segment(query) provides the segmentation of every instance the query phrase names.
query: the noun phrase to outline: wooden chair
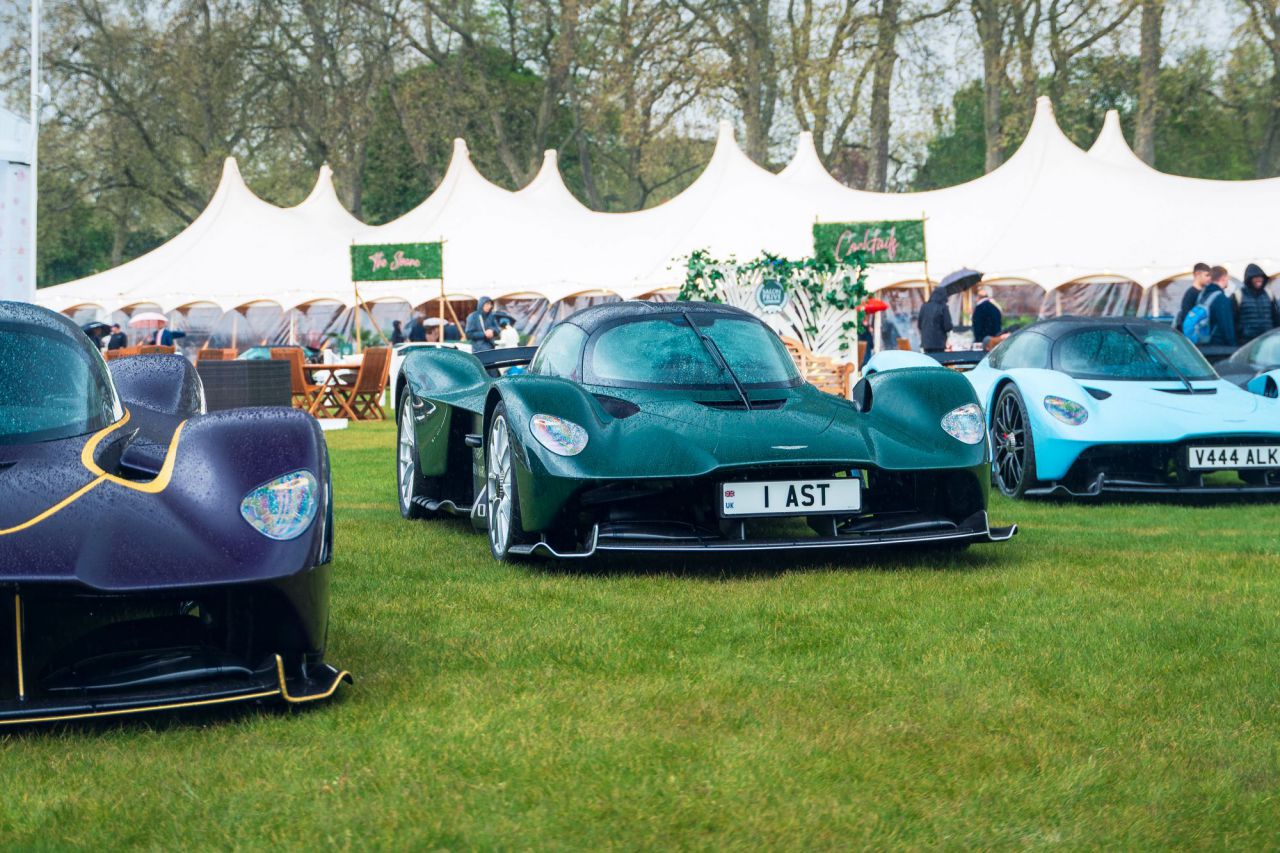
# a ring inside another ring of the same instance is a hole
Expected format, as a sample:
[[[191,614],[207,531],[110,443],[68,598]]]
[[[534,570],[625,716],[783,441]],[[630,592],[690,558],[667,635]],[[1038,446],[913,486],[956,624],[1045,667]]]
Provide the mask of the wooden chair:
[[[290,367],[292,402],[294,407],[310,411],[323,387],[319,385],[308,382],[306,372],[304,368],[304,353],[302,349],[297,347],[272,347],[269,353],[272,360],[288,361]]]
[[[797,341],[783,337],[782,341],[794,359],[803,377],[821,391],[848,398],[854,366],[850,363],[843,363],[829,357],[814,354]]]
[[[341,407],[354,420],[385,420],[381,399],[389,377],[391,351],[389,347],[376,347],[365,350],[359,371],[353,383],[346,385],[338,385],[331,395],[336,396]]]
[[[138,346],[120,348],[115,350],[109,350],[104,353],[104,358],[108,361],[138,355],[142,348]]]
[[[911,344],[908,338],[898,337],[896,344],[898,350],[907,351],[911,351]]]
[[[176,350],[174,346],[147,345],[143,345],[136,348],[137,352],[134,354],[143,355],[157,355],[174,354]]]
[[[224,361],[235,360],[238,354],[235,349],[225,348],[204,348],[197,351],[196,361],[198,363],[202,361]]]

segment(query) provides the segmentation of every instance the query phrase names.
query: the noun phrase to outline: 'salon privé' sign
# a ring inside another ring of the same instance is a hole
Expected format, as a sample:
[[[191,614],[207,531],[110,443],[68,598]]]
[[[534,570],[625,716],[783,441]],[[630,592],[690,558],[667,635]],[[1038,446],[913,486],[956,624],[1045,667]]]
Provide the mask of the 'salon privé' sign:
[[[870,264],[918,262],[926,259],[924,220],[898,220],[894,221],[836,223],[815,223],[813,227],[815,259],[843,264],[854,251],[864,251]]]
[[[378,281],[395,280],[438,279],[442,277],[442,244],[438,242],[424,243],[359,245],[351,245],[352,281]]]

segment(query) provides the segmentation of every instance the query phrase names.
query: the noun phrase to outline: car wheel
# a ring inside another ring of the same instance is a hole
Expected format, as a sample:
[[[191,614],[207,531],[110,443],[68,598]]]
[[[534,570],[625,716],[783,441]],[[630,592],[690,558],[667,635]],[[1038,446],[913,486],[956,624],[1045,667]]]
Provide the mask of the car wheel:
[[[995,482],[1001,493],[1008,497],[1021,498],[1036,481],[1034,448],[1027,409],[1020,393],[1013,384],[1005,386],[998,396],[993,412],[991,429],[993,452],[993,473]]]
[[[515,478],[515,458],[512,439],[513,435],[504,404],[499,404],[492,417],[486,441],[486,488],[489,541],[493,556],[499,561],[510,562],[518,558],[511,553],[512,546],[523,543],[527,539],[522,528],[520,510]]]
[[[426,496],[427,480],[420,472],[418,452],[411,394],[407,392],[402,395],[397,420],[398,424],[397,439],[397,480],[399,505],[402,516],[407,519],[427,518],[431,513],[413,500]]]

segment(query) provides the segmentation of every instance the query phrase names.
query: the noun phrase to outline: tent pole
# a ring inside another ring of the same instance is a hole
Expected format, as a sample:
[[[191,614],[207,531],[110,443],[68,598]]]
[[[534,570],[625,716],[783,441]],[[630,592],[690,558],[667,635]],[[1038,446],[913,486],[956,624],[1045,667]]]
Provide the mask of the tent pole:
[[[231,347],[234,349],[238,349],[237,341],[238,337],[238,325],[239,311],[233,311],[233,328],[231,342]]]
[[[30,129],[30,159],[31,181],[29,212],[30,251],[26,266],[29,278],[27,285],[28,298],[33,300],[36,287],[38,230],[37,226],[38,204],[38,148],[40,101],[39,80],[40,48],[40,25],[41,5],[40,0],[31,0],[30,95],[31,124]]]
[[[362,353],[360,331],[361,327],[360,322],[361,299],[357,286],[353,280],[353,288],[355,296],[354,319],[354,349],[357,354]]]
[[[928,268],[927,249],[927,237],[926,228],[927,218],[926,213],[922,210],[922,248],[924,256],[925,296],[927,300],[930,294],[932,286]]]

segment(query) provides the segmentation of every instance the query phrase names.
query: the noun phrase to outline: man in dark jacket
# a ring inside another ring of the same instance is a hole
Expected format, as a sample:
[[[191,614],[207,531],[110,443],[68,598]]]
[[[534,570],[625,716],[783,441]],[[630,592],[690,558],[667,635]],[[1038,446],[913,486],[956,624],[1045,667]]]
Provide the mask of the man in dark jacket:
[[[978,300],[972,311],[972,330],[975,343],[983,343],[989,338],[999,336],[1002,330],[1002,312],[997,304],[991,298],[989,290],[985,287],[980,287],[977,292]]]
[[[424,315],[420,312],[416,312],[412,318],[407,333],[407,337],[410,342],[426,342],[426,332],[424,320]]]
[[[110,334],[107,340],[107,350],[115,350],[127,348],[128,344],[128,340],[126,335],[118,324],[112,324],[110,328]]]
[[[1224,294],[1229,281],[1228,271],[1223,266],[1214,266],[1210,272],[1210,281],[1199,298],[1198,303],[1206,307],[1209,317],[1210,337],[1209,344],[1219,346],[1236,346],[1235,319],[1231,301]]]
[[[465,327],[465,333],[467,340],[471,343],[473,352],[485,351],[495,349],[495,340],[500,331],[499,327],[493,313],[495,306],[493,300],[486,296],[482,296],[479,301],[477,309],[468,316]]]
[[[1280,325],[1280,308],[1267,290],[1268,276],[1257,264],[1249,264],[1246,268],[1242,290],[1234,297],[1235,329],[1241,345]]]
[[[946,349],[947,335],[953,328],[946,289],[938,286],[932,293],[920,312],[918,322],[921,333],[921,348],[926,353],[944,352]]]
[[[1191,286],[1184,292],[1179,311],[1175,317],[1174,328],[1181,332],[1186,315],[1197,302],[1209,281],[1210,273],[1210,267],[1206,263],[1198,262],[1193,269]]]

